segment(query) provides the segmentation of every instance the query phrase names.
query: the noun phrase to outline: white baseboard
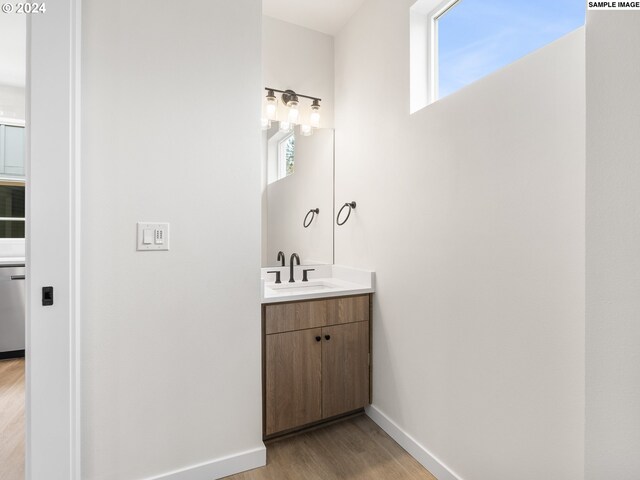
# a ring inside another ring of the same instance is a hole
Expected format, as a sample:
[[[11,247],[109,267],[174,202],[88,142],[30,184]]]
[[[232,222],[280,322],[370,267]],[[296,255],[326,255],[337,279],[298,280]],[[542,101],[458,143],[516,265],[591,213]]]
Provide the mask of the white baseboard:
[[[373,405],[366,408],[366,414],[381,428],[422,465],[439,480],[464,480],[460,476],[455,473],[441,461],[413,438],[388,417]]]
[[[206,462],[170,472],[148,479],[150,480],[214,480],[245,471],[264,466],[266,465],[266,447],[263,445],[262,447]]]

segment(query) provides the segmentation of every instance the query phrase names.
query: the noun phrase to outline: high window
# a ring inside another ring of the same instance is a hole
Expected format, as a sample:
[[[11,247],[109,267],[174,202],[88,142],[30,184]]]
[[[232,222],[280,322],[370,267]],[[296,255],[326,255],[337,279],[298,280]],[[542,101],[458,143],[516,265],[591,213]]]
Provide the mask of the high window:
[[[411,52],[412,112],[450,94],[548,44],[583,25],[585,21],[585,2],[581,0],[450,0],[440,3],[434,0],[418,0],[411,10]]]

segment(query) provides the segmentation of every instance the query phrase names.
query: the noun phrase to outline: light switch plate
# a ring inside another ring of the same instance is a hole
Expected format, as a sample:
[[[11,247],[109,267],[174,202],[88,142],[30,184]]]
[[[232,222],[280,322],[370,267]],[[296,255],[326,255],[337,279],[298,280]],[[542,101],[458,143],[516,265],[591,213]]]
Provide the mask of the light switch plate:
[[[169,223],[159,223],[137,222],[137,251],[162,250],[169,250]],[[151,237],[154,241],[150,241],[148,232],[145,239],[145,230],[149,230],[152,232]]]

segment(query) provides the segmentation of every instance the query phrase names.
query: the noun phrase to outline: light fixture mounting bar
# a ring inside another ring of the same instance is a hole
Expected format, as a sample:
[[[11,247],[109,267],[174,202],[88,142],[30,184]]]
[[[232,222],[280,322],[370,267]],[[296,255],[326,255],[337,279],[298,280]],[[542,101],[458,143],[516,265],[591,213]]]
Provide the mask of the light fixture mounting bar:
[[[296,96],[318,101],[318,102],[322,101],[320,98],[301,94],[300,94],[296,92],[295,93]],[[288,94],[292,91],[281,90],[273,88],[265,87],[265,90],[270,91],[281,93],[286,93]]]

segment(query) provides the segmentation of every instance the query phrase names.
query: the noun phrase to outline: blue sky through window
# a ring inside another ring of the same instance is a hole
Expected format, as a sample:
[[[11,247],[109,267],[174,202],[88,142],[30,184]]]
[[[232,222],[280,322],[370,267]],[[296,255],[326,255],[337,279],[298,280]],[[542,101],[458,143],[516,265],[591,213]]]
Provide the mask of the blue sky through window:
[[[438,18],[438,43],[439,99],[465,86],[582,26],[585,22],[585,0],[459,0],[459,2]]]

